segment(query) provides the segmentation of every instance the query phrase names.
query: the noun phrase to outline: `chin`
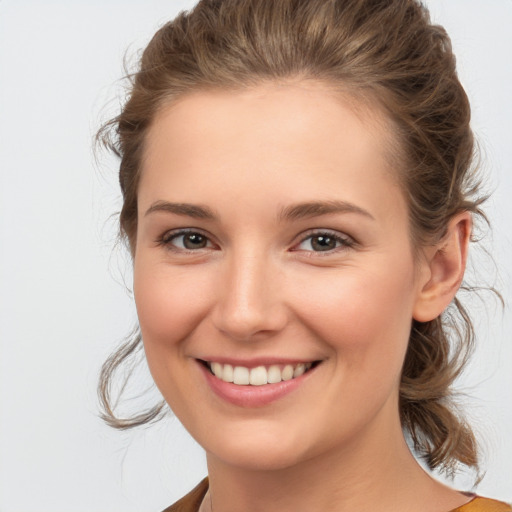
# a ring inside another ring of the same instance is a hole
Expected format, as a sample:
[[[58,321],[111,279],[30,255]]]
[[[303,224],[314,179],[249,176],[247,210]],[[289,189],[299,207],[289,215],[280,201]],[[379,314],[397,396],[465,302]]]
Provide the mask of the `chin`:
[[[293,435],[276,435],[271,432],[260,431],[254,435],[231,435],[218,439],[214,442],[204,443],[203,445],[208,455],[228,465],[250,471],[276,471],[286,469],[294,466],[308,458],[304,444],[297,441]]]
[[[248,471],[278,471],[287,469],[297,465],[304,460],[295,450],[286,450],[276,447],[268,447],[264,450],[260,447],[248,448],[243,449],[237,448],[231,449],[225,446],[221,453],[211,453],[216,458],[223,461],[227,465]],[[210,451],[206,453],[210,455]]]

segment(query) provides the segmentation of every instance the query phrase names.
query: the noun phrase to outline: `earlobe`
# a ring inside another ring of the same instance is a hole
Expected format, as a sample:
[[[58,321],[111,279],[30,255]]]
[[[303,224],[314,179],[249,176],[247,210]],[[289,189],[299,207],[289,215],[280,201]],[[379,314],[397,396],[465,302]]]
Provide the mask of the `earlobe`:
[[[462,212],[452,218],[448,225],[446,234],[425,256],[424,264],[423,281],[419,283],[419,290],[412,317],[419,322],[427,322],[433,320],[443,312],[453,299],[459,288],[463,278],[466,265],[468,249],[472,226],[472,217],[470,212]]]

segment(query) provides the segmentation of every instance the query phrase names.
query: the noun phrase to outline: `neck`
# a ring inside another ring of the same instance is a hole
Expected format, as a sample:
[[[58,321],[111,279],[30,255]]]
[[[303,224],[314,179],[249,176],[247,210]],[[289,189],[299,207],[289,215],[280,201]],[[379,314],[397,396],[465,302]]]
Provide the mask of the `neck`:
[[[432,493],[439,495],[441,489],[452,497],[456,507],[461,503],[453,493],[426,474],[411,455],[398,424],[398,430],[394,435],[372,440],[371,435],[352,446],[315,457],[287,467],[269,470],[239,467],[225,462],[211,454],[207,455],[210,480],[210,492],[205,503],[207,511],[211,500],[213,512],[237,512],[242,510],[246,512],[319,511],[374,511],[377,505],[381,512],[411,510],[424,498],[427,503],[432,501]]]

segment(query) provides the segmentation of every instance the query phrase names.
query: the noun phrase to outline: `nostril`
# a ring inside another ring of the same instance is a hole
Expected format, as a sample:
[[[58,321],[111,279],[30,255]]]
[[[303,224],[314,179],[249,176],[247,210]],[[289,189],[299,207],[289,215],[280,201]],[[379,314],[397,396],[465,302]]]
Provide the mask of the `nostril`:
[[[275,305],[271,308],[263,310],[263,308],[233,308],[227,309],[219,308],[214,317],[214,323],[217,329],[226,336],[237,341],[255,341],[270,337],[281,331],[287,323],[287,317],[285,312],[281,311],[280,307]]]

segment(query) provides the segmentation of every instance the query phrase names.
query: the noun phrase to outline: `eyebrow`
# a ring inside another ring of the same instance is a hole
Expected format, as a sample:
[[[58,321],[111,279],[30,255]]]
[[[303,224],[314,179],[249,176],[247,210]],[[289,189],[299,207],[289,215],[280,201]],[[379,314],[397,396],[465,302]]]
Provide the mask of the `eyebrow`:
[[[284,207],[280,212],[278,216],[278,221],[291,220],[296,220],[320,216],[329,214],[348,213],[356,213],[375,220],[373,216],[367,211],[349,202],[337,200],[329,201],[316,201],[294,204]],[[201,205],[196,205],[189,203],[176,203],[165,201],[155,201],[148,209],[145,213],[145,216],[155,212],[166,212],[198,219],[215,220],[219,217],[207,206]]]
[[[217,216],[211,209],[206,206],[187,203],[176,203],[165,201],[157,201],[150,206],[144,215],[146,216],[155,212],[166,212],[198,219],[216,220]]]
[[[376,219],[367,211],[349,202],[337,200],[332,200],[330,201],[317,201],[301,203],[290,205],[282,209],[279,215],[279,220],[295,220],[331,214],[344,213],[355,213],[374,220]]]

